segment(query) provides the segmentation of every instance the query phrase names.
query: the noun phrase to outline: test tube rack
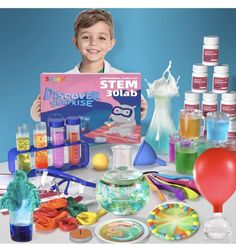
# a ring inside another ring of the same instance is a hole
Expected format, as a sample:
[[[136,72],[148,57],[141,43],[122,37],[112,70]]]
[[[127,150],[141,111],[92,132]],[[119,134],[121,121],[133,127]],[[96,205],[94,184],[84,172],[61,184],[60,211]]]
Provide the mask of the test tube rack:
[[[41,148],[36,148],[32,145],[31,145],[29,150],[19,151],[15,148],[10,149],[8,153],[8,168],[9,172],[13,174],[15,172],[16,168],[16,164],[15,164],[17,156],[20,154],[29,153],[34,153],[40,151],[47,150],[51,150],[56,148],[60,148],[75,145],[80,145],[81,153],[81,155],[79,163],[75,165],[73,165],[69,163],[65,163],[61,168],[57,168],[53,166],[49,166],[48,168],[57,170],[61,171],[65,171],[72,170],[80,168],[85,167],[89,164],[89,145],[86,143],[82,141],[77,141],[79,142],[69,142],[71,143],[65,142],[65,144],[59,145],[56,146],[49,143],[47,147]]]

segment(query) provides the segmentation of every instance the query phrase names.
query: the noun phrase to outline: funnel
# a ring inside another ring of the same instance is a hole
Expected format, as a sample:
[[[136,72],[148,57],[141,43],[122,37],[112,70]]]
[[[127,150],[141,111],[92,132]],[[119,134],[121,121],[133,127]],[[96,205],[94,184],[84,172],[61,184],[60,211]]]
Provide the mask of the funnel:
[[[151,146],[144,140],[140,146],[135,158],[134,162],[134,166],[146,166],[156,164],[163,166],[166,166],[167,164],[167,162],[163,160],[158,157],[157,156],[155,152]]]

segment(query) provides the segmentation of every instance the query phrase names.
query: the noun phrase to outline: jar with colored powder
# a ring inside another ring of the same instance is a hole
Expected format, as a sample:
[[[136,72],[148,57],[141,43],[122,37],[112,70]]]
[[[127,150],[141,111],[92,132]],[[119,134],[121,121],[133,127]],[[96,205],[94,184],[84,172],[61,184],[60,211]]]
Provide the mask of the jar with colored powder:
[[[217,36],[206,36],[205,35],[204,40],[202,55],[202,63],[205,65],[210,66],[214,66],[218,64],[219,58],[219,37]]]
[[[232,120],[236,118],[236,92],[234,91],[233,91],[226,93],[222,94],[221,99],[221,106],[220,104],[221,112],[223,112],[228,113],[230,116],[230,120]]]
[[[228,140],[236,140],[236,120],[233,120],[229,122],[229,127],[228,136]]]
[[[218,107],[217,94],[213,92],[205,92],[207,93],[203,93],[202,110],[202,116],[205,117],[208,112],[216,112],[218,109]]]
[[[227,64],[223,64],[221,65],[215,66],[214,69],[212,85],[212,88],[213,92],[221,94],[221,93],[225,93],[228,91],[229,81],[229,67]]]
[[[193,65],[192,80],[192,91],[198,93],[202,93],[207,91],[207,85],[208,77],[207,70],[207,66],[202,64],[195,64]]]
[[[184,109],[188,111],[190,111],[199,110],[200,108],[200,98],[199,94],[194,92],[188,91],[186,92],[185,92]]]

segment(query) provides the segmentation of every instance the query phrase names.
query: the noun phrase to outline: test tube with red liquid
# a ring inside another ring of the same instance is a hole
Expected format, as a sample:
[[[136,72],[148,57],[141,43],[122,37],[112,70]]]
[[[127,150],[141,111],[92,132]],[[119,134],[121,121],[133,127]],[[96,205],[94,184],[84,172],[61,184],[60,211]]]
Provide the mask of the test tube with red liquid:
[[[58,147],[56,146],[64,145],[65,141],[64,132],[65,131],[64,124],[64,119],[62,118],[50,118],[49,121],[50,132],[51,140],[52,145],[56,147],[52,149],[52,162],[54,167],[59,168],[63,166],[64,164],[64,147]]]
[[[71,116],[66,118],[67,140],[69,144],[75,142],[80,141],[80,118],[76,116]],[[80,146],[79,144],[75,144],[68,147],[69,157],[69,163],[72,165],[76,165],[79,163],[80,159]]]
[[[44,122],[38,122],[35,124],[34,135],[33,133],[34,139],[34,147],[37,148],[42,148],[47,147],[47,132],[46,123]],[[35,167],[38,169],[48,168],[48,151],[46,150],[41,150],[43,151],[39,151],[35,152]]]

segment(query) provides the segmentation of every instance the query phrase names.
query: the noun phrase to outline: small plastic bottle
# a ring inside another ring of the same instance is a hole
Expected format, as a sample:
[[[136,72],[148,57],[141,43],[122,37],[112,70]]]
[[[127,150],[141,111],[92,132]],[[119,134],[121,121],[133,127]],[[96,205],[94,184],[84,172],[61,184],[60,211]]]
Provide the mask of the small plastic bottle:
[[[186,92],[185,92],[184,109],[188,111],[190,111],[199,110],[200,108],[200,98],[198,93],[190,92],[192,91],[188,91]]]
[[[37,148],[42,148],[47,147],[47,132],[46,123],[44,122],[39,122],[35,124],[34,135],[34,147]],[[47,150],[43,150],[41,151],[35,152],[35,167],[38,169],[48,168],[48,152]]]
[[[213,92],[205,92],[207,93],[203,93],[202,108],[202,116],[205,117],[208,112],[216,112],[218,109],[218,105],[217,94]]]
[[[17,150],[20,151],[25,151],[30,150],[30,136],[28,126],[25,124],[21,125],[23,126],[18,126],[16,130],[16,142]],[[23,154],[19,154],[18,157],[18,169],[21,170],[25,171],[26,173],[30,172],[31,168],[31,164],[30,153],[25,153]]]
[[[50,118],[49,121],[50,133],[52,145],[55,146],[63,145],[65,142],[64,131],[65,133],[64,126],[64,119],[60,118]],[[53,166],[57,168],[59,168],[63,166],[64,164],[64,147],[54,147],[52,151],[53,156],[52,158]]]
[[[212,85],[213,89],[212,87],[213,92],[218,93],[226,93],[228,91],[229,79],[229,66],[226,64],[222,64],[224,65],[219,65],[214,67],[214,69]]]
[[[229,124],[228,139],[229,140],[236,140],[236,120],[232,121],[230,121]]]
[[[235,119],[236,115],[236,92],[232,91],[227,93],[222,94],[221,99],[221,112],[229,113],[230,117],[230,121],[231,120]]]
[[[202,54],[202,63],[205,65],[210,66],[214,66],[218,64],[219,58],[219,37],[217,36],[205,36],[204,38],[204,42]]]
[[[192,91],[198,93],[202,93],[207,91],[207,83],[208,77],[207,70],[207,66],[202,64],[195,64],[193,65],[192,80]]]
[[[66,119],[67,138],[67,141],[70,143],[80,141],[80,118],[76,116],[72,116],[67,118]],[[80,159],[80,146],[79,144],[77,145],[73,145],[68,147],[69,153],[69,163],[72,165],[76,165],[79,163]]]

